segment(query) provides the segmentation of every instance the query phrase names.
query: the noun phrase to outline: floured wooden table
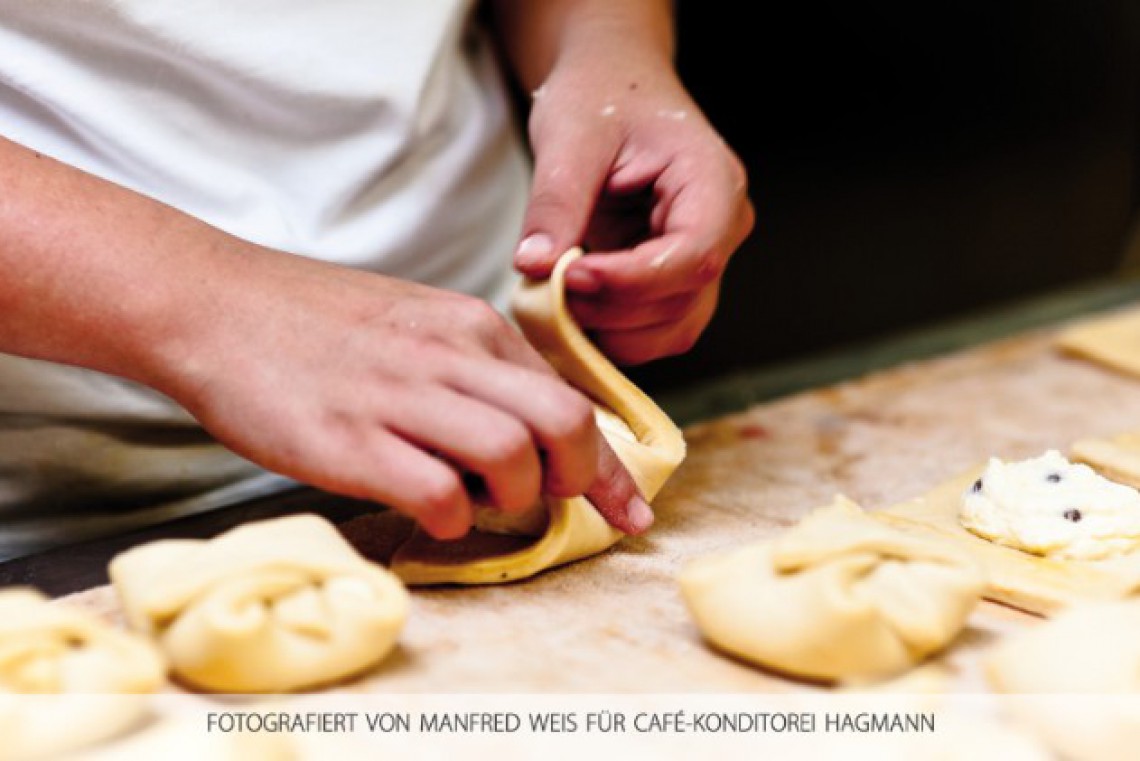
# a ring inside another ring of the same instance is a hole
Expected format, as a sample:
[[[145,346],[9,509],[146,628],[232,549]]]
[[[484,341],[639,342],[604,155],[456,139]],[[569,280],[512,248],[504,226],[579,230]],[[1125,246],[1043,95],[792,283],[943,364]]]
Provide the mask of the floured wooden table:
[[[792,396],[686,428],[690,456],[655,503],[658,520],[648,537],[629,539],[601,556],[508,586],[415,590],[411,618],[395,654],[371,674],[338,689],[386,692],[592,692],[777,691],[815,688],[728,659],[703,645],[681,602],[674,576],[685,559],[774,535],[841,491],[871,510],[909,499],[991,455],[1017,459],[1067,445],[1078,438],[1140,428],[1140,382],[1056,353],[1048,343],[1053,331],[1046,329]],[[951,690],[983,689],[976,658],[1003,631],[1038,623],[1032,616],[984,602],[955,646],[937,660],[949,670]],[[118,621],[118,610],[110,588],[100,587],[61,598],[61,604],[81,606]],[[387,521],[367,516],[348,520],[348,532],[378,553],[386,543],[376,535]]]

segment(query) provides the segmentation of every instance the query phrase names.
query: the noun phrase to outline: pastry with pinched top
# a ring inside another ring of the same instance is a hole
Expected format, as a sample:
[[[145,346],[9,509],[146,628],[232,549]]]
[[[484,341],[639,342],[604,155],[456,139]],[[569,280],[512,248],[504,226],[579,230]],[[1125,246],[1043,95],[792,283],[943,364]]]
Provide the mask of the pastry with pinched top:
[[[946,541],[899,531],[871,518],[851,501],[839,496],[831,505],[818,509],[779,538],[690,562],[679,576],[683,596],[703,635],[719,649],[780,672],[821,681],[864,680],[894,676],[947,646],[963,628],[986,583],[978,563]]]
[[[158,651],[143,638],[119,630],[86,613],[48,600],[36,590],[12,588],[0,591],[0,738],[0,758],[25,758],[51,756],[88,746],[126,731],[146,717],[148,696],[164,685],[166,667]]]
[[[406,619],[409,603],[406,589],[389,571],[360,557],[327,520],[314,515],[298,515],[242,525],[210,540],[163,540],[136,547],[112,559],[110,575],[131,626],[153,638],[168,658],[173,672],[186,683],[210,690],[229,692],[277,692],[301,689],[339,680],[376,665],[392,650]]]

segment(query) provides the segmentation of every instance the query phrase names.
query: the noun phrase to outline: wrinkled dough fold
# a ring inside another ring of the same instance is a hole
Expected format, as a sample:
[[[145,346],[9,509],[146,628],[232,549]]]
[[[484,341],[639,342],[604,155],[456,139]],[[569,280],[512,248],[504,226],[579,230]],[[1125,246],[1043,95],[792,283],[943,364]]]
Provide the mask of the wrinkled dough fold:
[[[962,630],[985,585],[979,566],[966,555],[936,539],[908,535],[877,523],[847,498],[839,497],[829,506],[818,509],[778,539],[739,548],[690,562],[679,576],[683,596],[702,634],[715,646],[741,658],[781,672],[815,680],[833,681],[887,677],[896,674],[945,647]]]
[[[51,756],[84,747],[121,733],[142,720],[147,712],[148,694],[157,691],[165,682],[165,666],[157,650],[141,637],[118,630],[88,614],[48,601],[41,593],[29,589],[15,588],[0,592],[0,738],[0,759]]]
[[[651,501],[684,458],[686,444],[680,431],[657,405],[628,379],[588,340],[572,319],[565,302],[564,280],[567,267],[583,253],[575,248],[561,257],[548,281],[525,281],[516,293],[513,305],[515,316],[529,341],[571,385],[585,393],[595,402],[595,412],[600,431],[633,478],[643,498]],[[467,538],[454,542],[440,542],[419,531],[394,554],[392,568],[407,584],[481,584],[506,582],[530,577],[546,569],[594,555],[616,544],[624,534],[611,527],[586,498],[561,499],[546,497],[527,514],[509,517],[484,508],[477,512],[477,527]],[[496,534],[529,534],[538,534],[532,541],[509,541]]]
[[[408,596],[398,579],[386,570],[361,558],[328,521],[313,515],[301,515],[245,524],[210,540],[166,540],[139,546],[114,558],[109,571],[131,626],[155,638],[179,679],[208,690],[234,692],[271,692],[296,690],[341,679],[378,663],[393,647],[407,617]]]

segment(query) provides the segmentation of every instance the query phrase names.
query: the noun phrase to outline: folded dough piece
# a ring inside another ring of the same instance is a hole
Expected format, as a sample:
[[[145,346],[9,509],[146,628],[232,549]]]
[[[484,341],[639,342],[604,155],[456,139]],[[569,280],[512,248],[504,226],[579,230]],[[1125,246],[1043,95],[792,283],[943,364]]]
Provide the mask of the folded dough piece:
[[[165,665],[156,649],[140,637],[116,629],[83,612],[51,603],[37,591],[16,588],[0,591],[0,738],[0,759],[50,756],[84,747],[120,733],[142,720],[148,708],[147,694],[158,690],[165,681]]]
[[[295,690],[341,679],[378,663],[392,649],[407,617],[408,595],[400,583],[391,573],[359,556],[328,521],[315,515],[300,515],[246,524],[208,540],[166,540],[135,547],[113,559],[109,572],[131,626],[153,637],[168,657],[173,671],[187,683],[210,690],[232,692],[271,692]]]
[[[574,322],[565,304],[564,279],[568,266],[583,254],[576,248],[562,256],[548,281],[525,281],[514,296],[513,311],[526,337],[569,383],[594,399],[596,416],[601,432],[633,478],[642,496],[651,501],[683,459],[686,447],[682,433],[653,401],[619,372],[605,356],[594,347]],[[619,541],[623,534],[610,526],[585,497],[569,499],[546,498],[526,515],[509,517],[484,508],[477,513],[477,528],[459,542],[440,542],[419,531],[394,554],[391,569],[408,584],[482,584],[506,582],[529,577],[544,570],[602,552]],[[539,534],[537,538],[520,538],[517,534]]]
[[[1067,759],[1134,759],[1140,742],[1140,601],[1131,601],[1085,605],[1072,608],[1046,623],[1002,640],[985,656],[986,675],[996,690],[1009,694],[1005,706],[1023,725],[1031,729]]]
[[[840,495],[831,505],[817,510],[775,541],[750,545],[722,554],[692,561],[679,576],[682,594],[702,633],[711,643],[730,653],[778,671],[812,679],[829,681],[881,678],[897,674],[944,647],[958,634],[979,599],[986,580],[974,560],[945,542],[896,531],[868,517],[857,505]]]
[[[983,539],[964,528],[958,518],[962,495],[981,474],[983,468],[977,467],[937,487],[922,497],[873,513],[874,517],[903,530],[920,533],[931,533],[951,539],[979,560],[985,567],[989,581],[985,597],[1039,615],[1049,615],[1077,603],[1115,600],[1132,595],[1140,588],[1140,552],[1134,551],[1103,560],[1070,560],[1037,556]],[[1140,434],[1127,434],[1108,440],[1087,439],[1072,446],[1072,459],[1087,464],[1106,478],[1135,487],[1140,486]]]
[[[1140,376],[1140,309],[1133,308],[1083,322],[1062,331],[1055,340],[1056,345],[1063,350],[1126,374]]]
[[[1101,439],[1094,438],[1082,439],[1073,443],[1070,450],[1070,456],[1073,461],[1085,463],[1110,480],[1140,489],[1140,431],[1132,431]]]

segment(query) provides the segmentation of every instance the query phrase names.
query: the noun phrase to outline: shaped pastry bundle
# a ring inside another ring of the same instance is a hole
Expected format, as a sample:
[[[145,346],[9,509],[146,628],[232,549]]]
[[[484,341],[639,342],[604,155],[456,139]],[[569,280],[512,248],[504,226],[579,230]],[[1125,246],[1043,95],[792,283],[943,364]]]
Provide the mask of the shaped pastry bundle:
[[[208,541],[192,540],[160,541],[134,548],[114,558],[109,571],[131,626],[155,638],[176,673],[185,682],[209,690],[235,692],[269,692],[295,690],[341,679],[378,663],[393,647],[407,617],[408,597],[402,585],[390,572],[361,558],[327,520],[309,514],[246,524]]]
[[[900,672],[945,646],[958,634],[980,597],[986,581],[978,565],[965,554],[936,539],[910,535],[878,523],[847,499],[839,496],[831,505],[817,510],[775,541],[745,546],[721,555],[698,559],[683,569],[679,579],[686,602],[705,638],[724,651],[778,671],[812,679],[830,681],[885,677]]]
[[[43,595],[30,589],[13,589],[0,592],[0,738],[0,758],[44,757],[86,746],[120,733],[143,718],[147,707],[146,693],[154,692],[164,683],[165,667],[157,651],[142,638],[117,630],[84,613],[49,602]]]
[[[683,435],[664,412],[613,365],[581,331],[566,308],[564,286],[565,271],[583,252],[574,248],[561,257],[548,281],[525,281],[514,295],[513,311],[527,339],[571,385],[587,394],[595,403],[595,414],[601,433],[630,474],[643,498],[651,501],[686,455]],[[392,570],[408,584],[476,584],[499,583],[526,578],[547,569],[597,554],[617,543],[624,535],[609,525],[584,496],[568,499],[546,498],[523,515],[506,515],[485,507],[476,512],[476,531],[456,542],[436,542],[420,530],[397,551],[392,561]],[[530,542],[504,541],[503,534],[538,537]]]

